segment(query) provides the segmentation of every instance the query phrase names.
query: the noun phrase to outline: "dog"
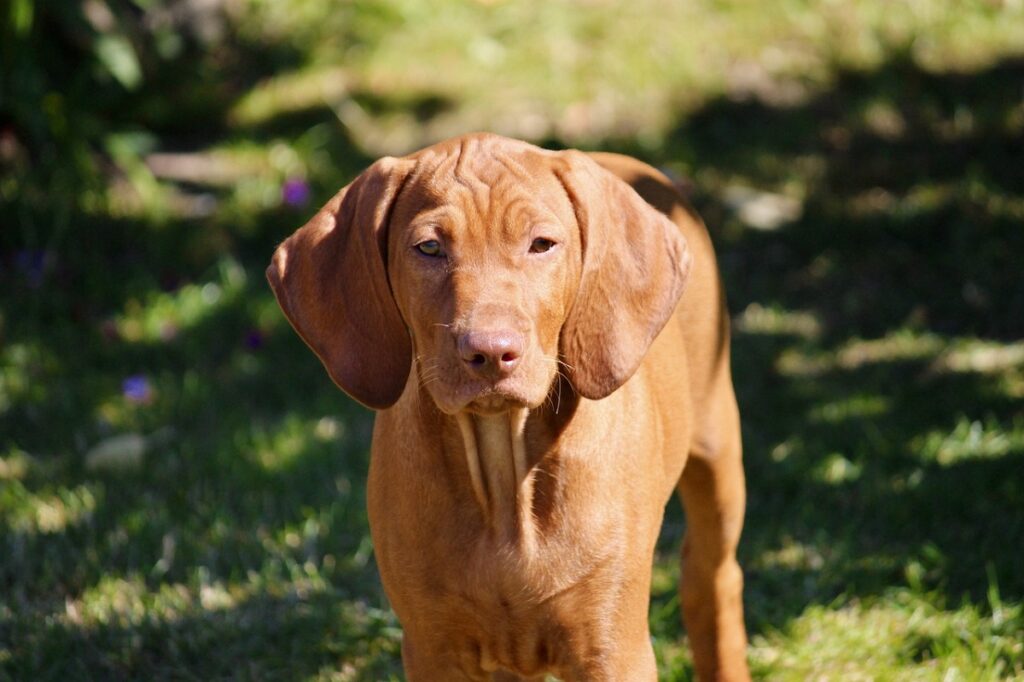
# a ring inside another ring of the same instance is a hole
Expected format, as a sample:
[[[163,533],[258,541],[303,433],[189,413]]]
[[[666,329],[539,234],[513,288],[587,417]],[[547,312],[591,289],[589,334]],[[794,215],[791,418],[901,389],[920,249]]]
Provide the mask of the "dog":
[[[478,133],[450,139],[401,158],[383,158],[369,167],[277,248],[266,274],[284,314],[342,391],[376,412],[368,481],[370,527],[383,586],[403,628],[402,659],[408,680],[617,680],[657,679],[648,623],[651,565],[665,504],[675,490],[683,501],[688,524],[682,551],[681,603],[697,676],[704,680],[748,680],[741,574],[735,555],[746,507],[739,418],[729,367],[729,321],[711,242],[705,227],[665,176],[638,160],[613,154],[547,150],[496,135]]]

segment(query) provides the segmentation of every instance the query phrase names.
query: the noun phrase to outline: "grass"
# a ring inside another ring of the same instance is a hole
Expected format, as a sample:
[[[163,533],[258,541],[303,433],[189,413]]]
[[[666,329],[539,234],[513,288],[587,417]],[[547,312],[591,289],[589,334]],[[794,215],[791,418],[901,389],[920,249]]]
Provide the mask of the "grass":
[[[454,3],[442,13],[414,0],[351,3],[328,11],[322,2],[250,2],[225,9],[223,36],[204,41],[183,30],[186,46],[144,69],[144,79],[89,142],[107,172],[87,184],[40,180],[17,147],[2,159],[0,249],[0,679],[400,679],[400,630],[378,583],[366,523],[364,487],[372,416],[336,390],[277,310],[261,274],[274,245],[371,159],[465,130],[487,128],[541,142],[630,152],[686,177],[716,242],[734,316],[734,370],[744,423],[750,506],[742,548],[752,669],[760,679],[1024,680],[1024,415],[1024,284],[1020,276],[1024,214],[1024,9],[1015,2],[783,2],[772,12],[748,3]],[[670,503],[654,567],[651,624],[662,680],[693,679],[675,593],[684,518]],[[310,192],[284,201],[283,183],[299,180]]]

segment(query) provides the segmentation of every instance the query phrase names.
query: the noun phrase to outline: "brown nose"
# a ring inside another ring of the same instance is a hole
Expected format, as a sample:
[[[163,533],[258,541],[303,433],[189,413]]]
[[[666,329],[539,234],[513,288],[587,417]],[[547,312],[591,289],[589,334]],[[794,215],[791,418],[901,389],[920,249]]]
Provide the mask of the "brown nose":
[[[458,337],[458,348],[460,355],[470,372],[490,379],[499,379],[508,376],[518,366],[523,350],[523,339],[520,334],[510,330],[500,329],[498,330],[477,330],[464,333]]]

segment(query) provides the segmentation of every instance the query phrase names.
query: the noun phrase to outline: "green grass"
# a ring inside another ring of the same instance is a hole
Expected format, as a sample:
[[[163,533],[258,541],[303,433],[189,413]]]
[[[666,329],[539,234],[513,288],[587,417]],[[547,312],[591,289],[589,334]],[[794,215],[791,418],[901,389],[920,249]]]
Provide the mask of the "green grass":
[[[118,66],[93,99],[80,78],[37,93],[50,133],[15,127],[0,149],[0,570],[0,680],[235,679],[401,680],[400,630],[378,582],[367,527],[364,490],[372,415],[338,392],[280,314],[261,275],[274,246],[375,155],[402,152],[455,132],[486,128],[540,142],[629,152],[686,177],[716,242],[734,317],[734,373],[743,419],[750,506],[741,550],[753,672],[763,679],[967,680],[1024,678],[1024,284],[1019,263],[1024,252],[1024,9],[1019,2],[781,2],[770,11],[755,3],[449,3],[443,12],[416,0],[344,3],[247,1],[228,9],[220,38],[202,38],[196,24],[156,33],[133,90],[118,89],[133,67]],[[654,569],[651,624],[662,680],[693,679],[675,592],[685,520],[670,503]],[[308,181],[312,197],[294,207],[282,201],[282,183]],[[23,94],[34,73],[16,61],[4,84]],[[48,26],[63,5],[40,3],[33,21]],[[23,120],[0,93],[0,114]]]

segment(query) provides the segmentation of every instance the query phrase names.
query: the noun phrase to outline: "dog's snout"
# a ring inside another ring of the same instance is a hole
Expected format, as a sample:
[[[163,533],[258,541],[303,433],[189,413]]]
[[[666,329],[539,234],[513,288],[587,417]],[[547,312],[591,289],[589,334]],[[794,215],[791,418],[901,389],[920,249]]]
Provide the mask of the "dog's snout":
[[[466,366],[471,372],[488,378],[497,379],[509,375],[518,365],[522,355],[524,343],[522,335],[512,330],[500,329],[496,330],[477,330],[466,332],[460,335],[457,340],[459,353]]]

